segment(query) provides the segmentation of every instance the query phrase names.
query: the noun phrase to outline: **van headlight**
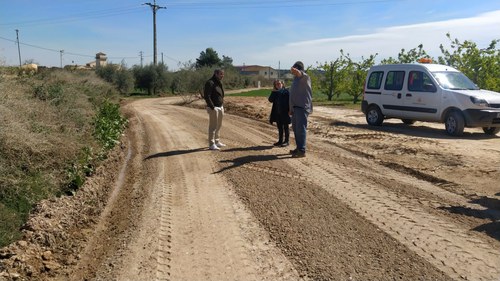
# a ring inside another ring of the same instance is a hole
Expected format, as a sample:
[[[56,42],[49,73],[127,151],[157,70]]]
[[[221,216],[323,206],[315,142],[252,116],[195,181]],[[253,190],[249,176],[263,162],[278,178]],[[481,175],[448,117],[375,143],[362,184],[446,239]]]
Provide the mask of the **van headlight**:
[[[487,101],[483,99],[475,97],[476,96],[471,96],[470,99],[473,104],[484,107],[489,107],[489,105]]]

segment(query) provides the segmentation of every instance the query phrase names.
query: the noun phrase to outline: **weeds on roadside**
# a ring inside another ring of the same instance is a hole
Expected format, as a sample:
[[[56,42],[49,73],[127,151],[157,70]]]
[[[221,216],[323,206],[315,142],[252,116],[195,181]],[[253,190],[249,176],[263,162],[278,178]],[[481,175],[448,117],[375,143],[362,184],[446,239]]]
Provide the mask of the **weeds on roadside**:
[[[94,153],[91,147],[84,147],[80,152],[76,161],[67,169],[68,183],[64,189],[64,194],[72,194],[85,183],[85,178],[92,175],[95,171],[96,163],[104,159],[107,155],[107,151],[113,148],[119,141],[120,137],[124,130],[127,124],[127,119],[121,116],[119,110],[119,106],[108,101],[105,101],[100,107],[93,121],[94,125],[94,137],[101,145],[101,151],[97,153]]]
[[[105,150],[108,150],[112,148],[118,143],[120,135],[121,135],[127,123],[126,119],[122,117],[119,111],[119,106],[108,101],[106,101],[99,107],[98,113],[94,119],[95,132],[94,133],[95,138],[98,140]]]

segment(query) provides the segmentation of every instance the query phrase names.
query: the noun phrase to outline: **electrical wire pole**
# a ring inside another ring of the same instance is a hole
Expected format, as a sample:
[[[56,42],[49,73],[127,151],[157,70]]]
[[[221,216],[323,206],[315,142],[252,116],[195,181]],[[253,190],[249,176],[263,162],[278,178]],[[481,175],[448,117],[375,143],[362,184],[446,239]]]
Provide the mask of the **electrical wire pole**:
[[[145,3],[142,5],[147,5],[151,7],[153,12],[153,31],[154,37],[153,41],[154,49],[154,62],[153,62],[156,67],[157,63],[157,40],[156,33],[157,35],[156,28],[156,11],[160,9],[166,9],[166,7],[163,7],[156,5],[156,0],[154,0],[153,3],[154,4],[149,3]]]
[[[280,71],[281,73],[280,64],[280,60],[278,63],[278,80],[280,80]]]
[[[22,67],[21,56],[20,47],[19,38],[19,34],[18,36],[19,31],[18,29],[14,30],[16,31],[16,35],[18,48],[19,58],[19,66]]]
[[[64,50],[60,50],[60,67],[62,70],[63,66],[63,56]]]

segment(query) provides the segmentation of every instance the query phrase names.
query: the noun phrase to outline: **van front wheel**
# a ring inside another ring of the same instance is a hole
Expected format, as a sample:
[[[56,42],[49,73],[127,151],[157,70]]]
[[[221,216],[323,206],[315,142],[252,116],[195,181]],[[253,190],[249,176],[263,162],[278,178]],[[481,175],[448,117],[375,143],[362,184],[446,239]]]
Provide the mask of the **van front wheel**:
[[[500,127],[484,127],[482,128],[485,134],[490,135],[495,135],[500,132]]]
[[[452,111],[446,115],[445,124],[446,131],[449,135],[456,136],[460,136],[463,134],[465,123],[463,115],[460,112],[456,111]]]
[[[366,120],[369,125],[375,126],[379,126],[383,123],[384,117],[381,112],[379,108],[376,106],[371,106],[367,109],[366,114]]]

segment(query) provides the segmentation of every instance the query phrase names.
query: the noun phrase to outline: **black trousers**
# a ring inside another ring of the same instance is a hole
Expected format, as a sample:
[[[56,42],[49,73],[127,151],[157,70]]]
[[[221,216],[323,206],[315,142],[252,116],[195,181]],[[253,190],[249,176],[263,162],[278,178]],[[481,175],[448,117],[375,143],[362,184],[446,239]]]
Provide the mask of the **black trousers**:
[[[284,123],[280,122],[277,122],[277,126],[279,135],[279,142],[289,142],[289,124],[285,122]]]

